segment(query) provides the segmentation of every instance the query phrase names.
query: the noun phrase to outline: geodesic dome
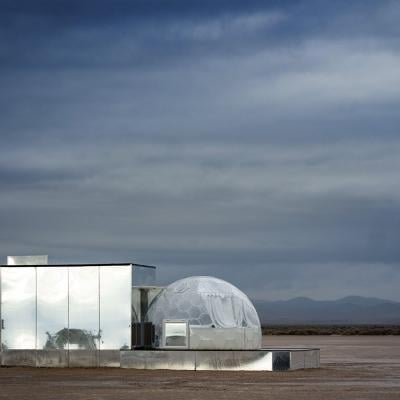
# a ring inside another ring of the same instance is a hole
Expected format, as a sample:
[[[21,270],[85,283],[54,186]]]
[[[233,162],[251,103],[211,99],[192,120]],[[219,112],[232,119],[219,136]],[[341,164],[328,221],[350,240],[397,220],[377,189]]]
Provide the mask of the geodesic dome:
[[[229,336],[227,332],[231,333],[232,341],[229,348],[261,348],[261,329],[259,317],[252,303],[244,293],[230,283],[217,278],[206,276],[183,278],[173,283],[166,288],[154,299],[149,308],[146,319],[155,325],[156,336],[161,337],[162,333],[163,321],[168,320],[186,320],[189,324],[192,346],[200,336],[202,344],[197,346],[197,348],[217,346],[213,342],[218,341],[217,336],[223,334],[229,343]],[[220,343],[219,348],[228,346]],[[235,344],[233,336],[237,337]]]

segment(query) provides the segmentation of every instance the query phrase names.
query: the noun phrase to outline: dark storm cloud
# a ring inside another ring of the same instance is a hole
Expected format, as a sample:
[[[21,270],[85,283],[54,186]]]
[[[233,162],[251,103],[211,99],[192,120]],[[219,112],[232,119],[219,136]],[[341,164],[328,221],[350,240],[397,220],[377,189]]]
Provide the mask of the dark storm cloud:
[[[363,38],[383,38],[389,45],[396,46],[399,32],[397,21],[400,11],[395,2],[380,5],[372,1],[336,1],[289,1],[263,2],[221,1],[189,2],[175,1],[38,1],[2,2],[0,16],[3,33],[1,63],[10,68],[33,68],[39,66],[53,68],[84,66],[89,68],[102,67],[156,67],[169,62],[185,62],[186,56],[201,57],[215,53],[246,54],[258,48],[286,46],[294,48],[307,38]]]
[[[191,274],[209,274],[227,278],[259,299],[306,295],[326,298],[350,294],[373,295],[398,299],[399,268],[400,198],[398,183],[400,141],[398,136],[400,96],[399,3],[388,1],[278,1],[274,2],[212,1],[3,1],[0,5],[0,149],[0,245],[2,254],[49,253],[54,262],[135,260],[160,265],[160,284]]]

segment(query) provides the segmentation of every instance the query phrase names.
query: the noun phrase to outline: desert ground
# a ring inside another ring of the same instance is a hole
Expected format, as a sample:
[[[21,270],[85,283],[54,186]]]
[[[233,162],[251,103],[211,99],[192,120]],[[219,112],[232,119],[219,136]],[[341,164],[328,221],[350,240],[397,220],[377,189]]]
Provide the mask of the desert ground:
[[[0,368],[0,399],[49,399],[53,400],[124,399],[243,399],[277,399],[282,400],[321,399],[325,400],[336,399],[400,399],[400,336],[264,336],[264,347],[300,346],[310,345],[321,349],[321,369],[285,372],[201,372],[151,371],[112,369],[45,369],[23,368]]]

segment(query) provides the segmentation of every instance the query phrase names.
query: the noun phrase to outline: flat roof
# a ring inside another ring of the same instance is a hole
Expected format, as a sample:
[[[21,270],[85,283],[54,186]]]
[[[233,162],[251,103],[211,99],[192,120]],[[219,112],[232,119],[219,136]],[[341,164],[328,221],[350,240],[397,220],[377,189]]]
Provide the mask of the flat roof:
[[[156,266],[141,264],[129,262],[127,263],[85,263],[63,264],[34,264],[30,265],[24,264],[19,264],[21,265],[15,264],[11,265],[7,264],[1,264],[0,267],[70,267],[89,266],[87,267],[96,266],[127,266],[131,265],[132,266],[143,267],[152,269],[156,269]]]

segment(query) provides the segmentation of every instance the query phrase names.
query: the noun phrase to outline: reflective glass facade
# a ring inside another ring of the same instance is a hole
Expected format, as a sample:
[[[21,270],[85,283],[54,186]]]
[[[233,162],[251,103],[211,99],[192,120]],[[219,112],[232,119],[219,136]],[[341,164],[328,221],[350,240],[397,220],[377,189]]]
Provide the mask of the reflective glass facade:
[[[132,265],[76,266],[1,266],[1,317],[2,321],[1,338],[2,350],[27,350],[31,349],[46,350],[114,350],[131,348],[131,302]]]
[[[36,267],[37,279],[36,283],[37,285],[37,349],[49,350],[60,349],[68,349],[68,276],[69,272],[67,267]],[[21,268],[22,272],[25,269]]]
[[[119,349],[126,349],[130,348],[131,344],[130,340],[131,336],[131,330],[130,326],[131,318],[131,287],[126,283],[131,281],[131,275],[130,270],[125,267],[117,266],[106,267],[100,268],[100,328],[101,326],[100,347],[101,350]],[[129,320],[129,326],[127,323]]]
[[[36,268],[32,267],[20,268],[10,267],[2,268],[2,305],[1,309],[2,319],[2,350],[13,349],[35,349],[36,345]]]
[[[99,318],[99,304],[100,300],[99,293],[99,267],[74,267],[69,269],[69,330],[68,341],[69,349],[95,350],[99,348],[100,327]]]

